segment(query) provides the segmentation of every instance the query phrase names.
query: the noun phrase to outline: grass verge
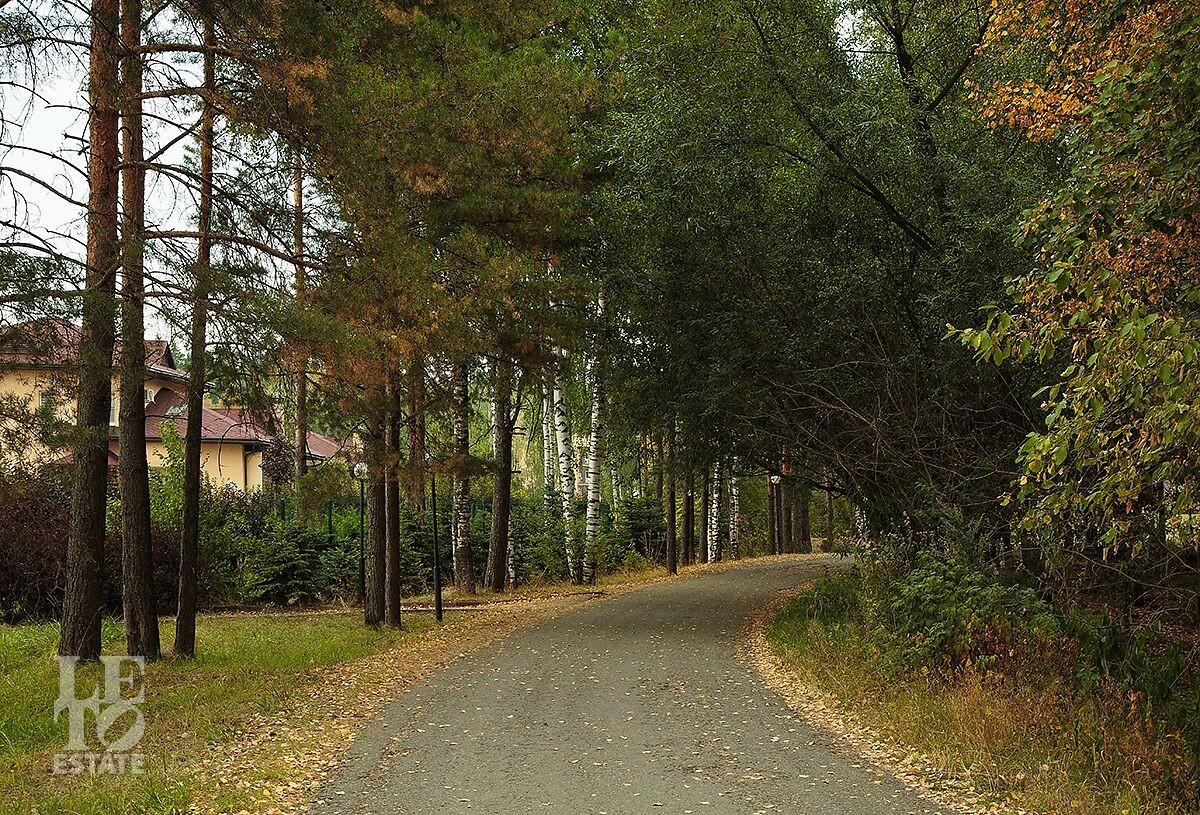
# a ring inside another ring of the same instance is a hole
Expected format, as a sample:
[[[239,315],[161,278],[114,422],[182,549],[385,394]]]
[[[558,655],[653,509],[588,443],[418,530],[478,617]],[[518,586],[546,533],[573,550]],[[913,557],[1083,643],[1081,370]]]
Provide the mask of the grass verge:
[[[54,656],[59,628],[51,623],[0,628],[0,812],[74,813],[171,812],[184,811],[194,799],[188,773],[194,762],[230,738],[253,716],[276,708],[323,667],[397,647],[433,624],[430,615],[409,615],[404,631],[365,628],[354,611],[304,615],[202,615],[198,622],[199,656],[193,661],[164,660],[146,668],[145,735],[137,750],[146,754],[146,772],[139,776],[53,776],[50,771],[53,754],[62,750],[67,738],[66,715],[54,722],[53,710],[58,691],[58,668]],[[86,697],[102,678],[100,665],[84,665],[78,671],[77,695]],[[104,622],[105,653],[119,653],[123,638],[117,621]],[[171,642],[173,623],[164,621],[163,642]],[[118,722],[113,731],[124,731]]]
[[[920,763],[942,770],[957,781],[942,788],[973,787],[984,804],[1018,812],[1079,813],[1089,815],[1181,815],[1185,813],[1130,772],[1121,772],[1122,758],[1098,754],[1104,741],[1092,735],[1110,726],[1113,714],[1060,682],[967,673],[948,683],[918,674],[897,674],[873,639],[874,624],[863,608],[859,580],[851,575],[824,578],[792,599],[766,624],[766,641],[791,681],[812,689],[830,701],[839,722],[849,721],[879,736],[893,757],[914,750],[924,754]]]

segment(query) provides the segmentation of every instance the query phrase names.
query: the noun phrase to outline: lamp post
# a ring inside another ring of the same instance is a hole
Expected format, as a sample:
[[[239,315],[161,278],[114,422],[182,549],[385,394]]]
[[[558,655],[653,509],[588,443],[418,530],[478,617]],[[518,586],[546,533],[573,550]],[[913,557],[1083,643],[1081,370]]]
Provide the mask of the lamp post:
[[[438,534],[437,505],[437,493],[435,472],[430,467],[431,499],[432,525],[432,537],[434,572],[435,620],[440,623],[443,619],[442,586],[442,581],[440,561],[440,548]]]
[[[369,468],[364,461],[354,465],[353,474],[360,484],[359,518],[359,536],[360,551],[359,574],[359,598],[365,600],[365,565],[364,538],[365,516],[365,482],[369,475]]]

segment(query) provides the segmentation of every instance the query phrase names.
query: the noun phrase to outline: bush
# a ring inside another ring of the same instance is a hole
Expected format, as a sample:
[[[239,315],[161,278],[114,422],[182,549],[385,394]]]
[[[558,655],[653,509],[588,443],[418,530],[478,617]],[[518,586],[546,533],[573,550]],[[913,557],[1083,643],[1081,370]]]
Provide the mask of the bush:
[[[883,610],[884,624],[878,628],[876,638],[898,670],[921,670],[948,675],[966,668],[999,671],[1011,671],[1020,665],[1041,666],[1062,640],[1062,628],[1052,610],[1029,589],[998,584],[980,573],[957,562],[928,555],[921,556],[918,567],[890,585]]]
[[[279,605],[292,605],[313,603],[319,598],[321,593],[317,578],[323,536],[305,530],[291,522],[282,520],[277,522],[265,537],[251,541],[242,571],[243,597],[246,601]]]

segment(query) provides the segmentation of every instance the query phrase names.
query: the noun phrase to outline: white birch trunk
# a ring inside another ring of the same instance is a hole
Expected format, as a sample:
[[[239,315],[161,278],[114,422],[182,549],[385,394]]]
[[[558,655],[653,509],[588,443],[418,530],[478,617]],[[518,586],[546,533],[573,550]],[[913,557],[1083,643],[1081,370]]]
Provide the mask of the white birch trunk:
[[[553,406],[551,392],[549,387],[544,387],[543,392],[542,436],[543,448],[543,495],[548,509],[554,510],[554,494],[557,488],[556,459],[554,432]]]
[[[729,545],[731,558],[737,560],[740,555],[740,492],[736,472],[736,458],[730,471],[729,502]]]
[[[578,581],[580,575],[576,570],[576,549],[573,532],[573,513],[575,496],[574,487],[574,453],[569,430],[564,389],[560,374],[555,374],[553,396],[556,437],[558,448],[558,462],[562,518],[564,526],[564,543],[568,567],[572,582]]]
[[[707,542],[709,562],[717,562],[719,553],[720,517],[722,485],[722,472],[721,467],[718,462],[713,468],[709,504],[709,512],[707,536]]]
[[[507,584],[506,588],[509,590],[515,589],[517,585],[516,576],[516,564],[514,550],[514,542],[512,530],[512,518],[510,514],[508,529],[508,537],[507,560],[506,564]]]
[[[597,365],[593,362],[591,366],[591,377],[593,385],[591,431],[588,447],[586,469],[586,492],[587,500],[583,570],[583,580],[590,583],[594,577],[596,544],[600,525],[602,464],[600,451],[603,421],[603,410],[604,398],[602,385],[597,369]]]
[[[469,593],[475,593],[475,579],[469,537],[469,516],[470,512],[469,481],[465,473],[470,450],[469,427],[470,410],[468,369],[466,363],[460,363],[456,368],[454,376],[454,436],[458,466],[464,470],[456,475],[453,483],[452,504],[454,536],[452,549],[455,572],[455,584],[457,589]]]

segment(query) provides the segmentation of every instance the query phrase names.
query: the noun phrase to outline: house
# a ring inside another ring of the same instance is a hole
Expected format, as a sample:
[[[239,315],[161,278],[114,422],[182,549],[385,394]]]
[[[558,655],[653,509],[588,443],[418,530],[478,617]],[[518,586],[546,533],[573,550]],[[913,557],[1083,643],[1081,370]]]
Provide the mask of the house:
[[[33,465],[70,464],[69,450],[52,434],[33,429],[52,417],[64,422],[73,422],[74,361],[81,339],[80,327],[70,322],[52,318],[23,323],[0,332],[0,421],[7,444],[0,443],[0,461]],[[200,413],[202,470],[212,483],[249,491],[263,486],[263,455],[277,440],[244,408],[204,404]],[[147,372],[144,387],[147,457],[151,467],[162,466],[168,459],[167,439],[173,435],[182,440],[188,428],[187,373],[177,368],[170,346],[163,340],[146,341]],[[342,446],[331,438],[311,432],[308,445],[309,460],[316,464],[339,455]],[[114,374],[109,446],[111,466],[115,466],[120,457],[118,401],[120,384]]]

